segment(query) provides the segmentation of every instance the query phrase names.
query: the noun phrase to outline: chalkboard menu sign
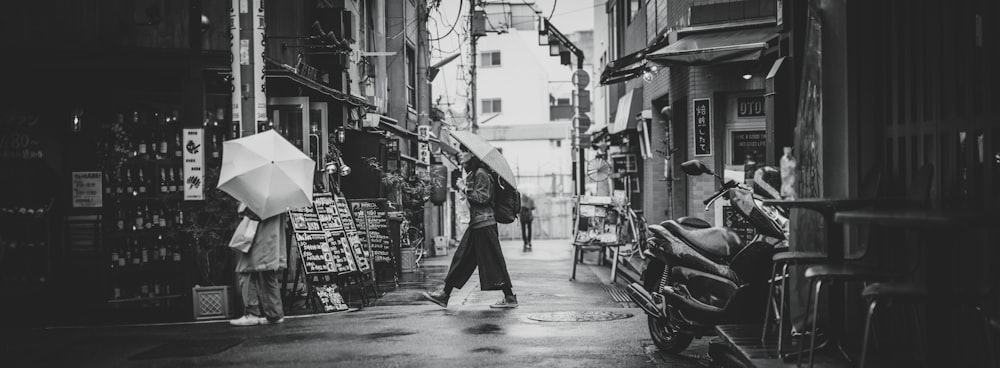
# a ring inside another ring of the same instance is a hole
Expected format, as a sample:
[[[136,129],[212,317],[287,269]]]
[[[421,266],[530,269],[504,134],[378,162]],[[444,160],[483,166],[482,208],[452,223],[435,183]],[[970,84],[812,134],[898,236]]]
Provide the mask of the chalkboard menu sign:
[[[756,230],[743,215],[738,212],[733,206],[725,205],[722,208],[723,226],[733,231],[742,239],[745,244],[752,240],[756,234]]]
[[[341,220],[350,248],[355,256],[359,271],[366,272],[371,270],[370,260],[371,256],[369,249],[361,240],[358,234],[358,229],[355,222],[354,216],[346,199],[342,197],[335,197],[336,206],[336,210]]]
[[[349,309],[338,289],[337,285],[333,284],[334,285],[320,285],[314,286],[314,291],[322,307],[324,312],[332,312],[348,310]]]
[[[695,156],[708,156],[712,155],[712,133],[711,104],[710,99],[693,99],[694,117],[694,134]]]
[[[355,248],[351,243],[351,234],[345,232],[344,219],[336,210],[336,202],[332,195],[325,193],[314,194],[313,205],[289,210],[289,215],[295,240],[300,252],[306,274],[331,273],[342,274],[360,270],[364,271],[368,269],[367,258],[362,262],[358,261]]]
[[[351,199],[350,204],[357,221],[359,239],[367,245],[371,252],[376,268],[382,266],[393,267],[393,260],[387,210],[387,203],[385,199]]]

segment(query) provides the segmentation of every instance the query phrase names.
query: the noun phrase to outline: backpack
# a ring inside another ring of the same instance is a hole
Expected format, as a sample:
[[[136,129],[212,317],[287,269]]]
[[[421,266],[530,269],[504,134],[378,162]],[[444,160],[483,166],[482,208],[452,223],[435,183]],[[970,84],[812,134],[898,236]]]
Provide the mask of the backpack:
[[[521,211],[521,197],[519,191],[499,176],[494,174],[497,185],[494,195],[493,206],[495,219],[498,223],[505,224],[509,224],[513,222]]]

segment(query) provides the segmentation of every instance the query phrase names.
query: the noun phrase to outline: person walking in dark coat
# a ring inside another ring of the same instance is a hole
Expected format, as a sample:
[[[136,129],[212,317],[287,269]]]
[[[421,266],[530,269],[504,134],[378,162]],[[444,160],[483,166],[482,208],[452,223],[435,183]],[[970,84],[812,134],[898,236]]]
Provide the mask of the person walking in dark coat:
[[[520,221],[523,242],[525,251],[532,249],[532,231],[533,213],[535,206],[533,199],[525,194],[521,193],[521,209],[518,217]]]
[[[481,290],[503,290],[504,298],[489,307],[496,308],[516,308],[518,304],[516,296],[513,292],[510,278],[499,241],[497,224],[492,207],[494,196],[494,182],[486,167],[471,153],[464,150],[460,154],[460,161],[468,173],[463,190],[470,207],[470,222],[456,251],[446,277],[443,290],[423,293],[424,298],[446,308],[453,288],[462,288],[478,266]]]

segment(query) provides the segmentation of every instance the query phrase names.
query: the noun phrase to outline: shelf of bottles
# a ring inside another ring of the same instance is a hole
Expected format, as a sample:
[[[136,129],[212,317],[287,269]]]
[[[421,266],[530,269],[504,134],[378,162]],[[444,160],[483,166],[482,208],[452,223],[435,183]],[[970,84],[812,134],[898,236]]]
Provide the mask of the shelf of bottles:
[[[195,252],[191,243],[180,229],[191,224],[189,205],[184,202],[184,187],[182,126],[178,118],[178,110],[138,108],[117,113],[112,127],[113,137],[104,148],[111,152],[112,162],[103,173],[105,204],[105,244],[108,273],[107,303],[117,309],[137,305],[144,307],[177,308],[182,305],[181,299],[190,288],[185,264]],[[224,137],[215,129],[206,129],[204,149],[206,161],[217,166]]]
[[[50,200],[46,203],[22,204],[15,205],[11,204],[0,207],[0,286],[36,286],[46,283],[50,270],[50,255],[51,235],[53,231],[52,216],[49,215],[54,201]]]

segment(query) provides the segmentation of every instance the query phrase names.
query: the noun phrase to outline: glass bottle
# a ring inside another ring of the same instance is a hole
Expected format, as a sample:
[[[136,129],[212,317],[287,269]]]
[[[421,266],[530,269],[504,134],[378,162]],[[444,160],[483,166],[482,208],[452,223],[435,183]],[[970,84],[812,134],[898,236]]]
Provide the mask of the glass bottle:
[[[169,151],[168,142],[166,137],[166,133],[164,133],[160,142],[159,149],[159,157],[164,159],[167,155]]]
[[[152,216],[152,212],[149,209],[148,205],[147,204],[144,208],[145,217],[143,220],[145,229],[151,229],[154,224]]]
[[[781,189],[780,192],[781,196],[785,199],[793,199],[797,198],[795,190],[795,169],[797,165],[795,158],[791,155],[792,147],[783,147],[783,155],[780,160]]]
[[[161,235],[158,240],[159,246],[158,253],[158,261],[162,262],[166,261],[167,257],[167,245],[165,241],[164,242]]]
[[[126,174],[125,180],[126,182],[126,192],[129,194],[134,194],[135,190],[132,177],[131,170],[127,169],[125,170]]]
[[[166,173],[166,168],[162,167],[161,166],[158,180],[160,184],[159,190],[161,194],[166,193],[168,193],[168,179]]]
[[[132,238],[130,246],[132,255],[132,265],[137,266],[141,264],[142,259],[141,250],[136,240]]]
[[[144,215],[143,211],[141,207],[137,206],[136,209],[136,215],[134,220],[135,222],[133,229],[134,230],[139,230],[144,228],[144,224],[143,223],[144,219]]]
[[[116,215],[117,219],[116,224],[117,230],[122,231],[125,229],[125,220],[124,215],[121,209],[119,208]]]
[[[152,223],[147,227],[156,227],[160,226],[160,213],[158,209],[155,211],[151,211],[151,219],[150,223]]]
[[[142,168],[138,168],[138,180],[137,185],[139,194],[145,194],[146,192],[146,181],[144,175],[144,171],[146,171]]]
[[[150,261],[149,247],[144,244],[143,244],[140,251],[141,255],[141,264],[144,265],[148,264]]]
[[[182,135],[179,131],[175,137],[175,148],[174,153],[175,157],[180,158],[183,154],[182,149],[183,151],[183,146]]]
[[[116,184],[114,190],[116,195],[120,195],[124,193],[125,185],[126,181],[125,181],[120,168],[119,168],[116,176],[119,180],[116,180]]]

